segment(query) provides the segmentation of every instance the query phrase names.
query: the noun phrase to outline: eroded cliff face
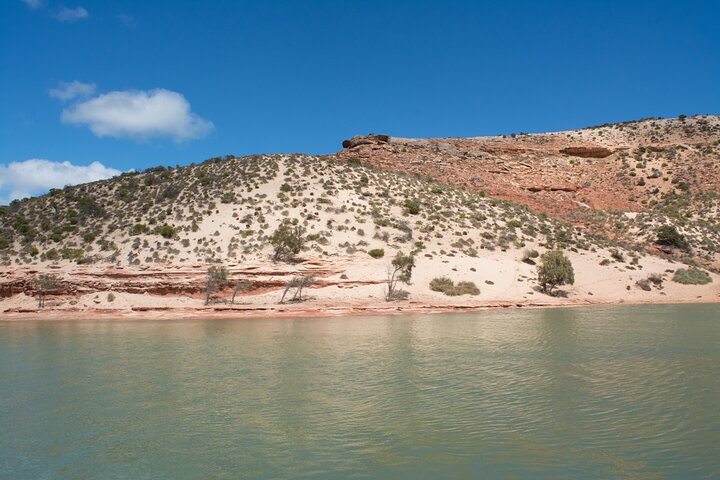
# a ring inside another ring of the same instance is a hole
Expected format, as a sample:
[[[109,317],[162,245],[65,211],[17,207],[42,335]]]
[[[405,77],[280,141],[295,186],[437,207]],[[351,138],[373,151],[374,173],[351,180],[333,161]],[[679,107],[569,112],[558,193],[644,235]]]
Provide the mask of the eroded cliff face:
[[[48,268],[19,267],[5,270],[0,275],[0,298],[6,298],[22,293],[28,296],[36,296],[37,288],[33,280],[38,273],[53,271],[61,280],[60,287],[48,292],[49,296],[68,298],[96,292],[105,292],[193,297],[198,298],[204,296],[208,266],[202,264],[190,266],[161,265],[133,267],[82,265],[63,264]],[[331,281],[326,278],[337,274],[344,269],[336,262],[318,260],[309,260],[294,264],[253,264],[249,265],[233,264],[227,265],[232,281],[224,291],[217,292],[221,296],[231,292],[235,283],[240,280],[249,282],[250,290],[239,295],[256,294],[283,288],[289,279],[296,276],[310,276],[316,279],[315,286],[320,287],[335,285],[348,288],[361,284],[378,283],[337,280]]]
[[[417,139],[389,137],[385,135],[357,136],[343,143],[344,149],[337,153],[338,159],[359,159],[363,164],[391,171],[420,176],[527,205],[536,210],[548,213],[580,224],[591,222],[596,211],[644,212],[669,194],[684,195],[688,193],[716,193],[720,191],[720,119],[711,116],[686,119],[648,120],[566,132],[543,134],[524,134],[496,137]]]

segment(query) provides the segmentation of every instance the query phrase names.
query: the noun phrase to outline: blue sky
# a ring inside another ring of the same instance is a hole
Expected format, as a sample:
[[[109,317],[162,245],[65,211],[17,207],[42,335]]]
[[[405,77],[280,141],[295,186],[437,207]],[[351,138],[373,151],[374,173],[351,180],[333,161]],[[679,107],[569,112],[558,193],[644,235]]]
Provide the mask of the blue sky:
[[[43,191],[56,184],[91,180],[125,170],[197,162],[217,155],[283,152],[329,153],[338,150],[344,137],[371,132],[414,137],[469,136],[560,130],[644,117],[720,113],[720,2],[528,1],[382,1],[181,1],[2,0],[0,10],[0,202]]]

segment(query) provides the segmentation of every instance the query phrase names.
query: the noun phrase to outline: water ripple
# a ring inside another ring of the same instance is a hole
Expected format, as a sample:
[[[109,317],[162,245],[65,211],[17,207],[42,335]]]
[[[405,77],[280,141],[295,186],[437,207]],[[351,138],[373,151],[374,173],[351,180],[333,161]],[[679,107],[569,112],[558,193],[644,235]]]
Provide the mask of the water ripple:
[[[544,310],[433,316],[193,322],[93,322],[0,324],[0,444],[0,467],[7,478],[508,478],[718,478],[720,434],[720,326],[715,305]]]

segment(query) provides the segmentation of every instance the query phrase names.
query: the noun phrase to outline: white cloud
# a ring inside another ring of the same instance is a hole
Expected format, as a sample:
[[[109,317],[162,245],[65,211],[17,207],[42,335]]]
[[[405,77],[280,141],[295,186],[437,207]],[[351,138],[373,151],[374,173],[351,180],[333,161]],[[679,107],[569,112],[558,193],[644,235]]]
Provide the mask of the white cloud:
[[[56,19],[62,22],[66,22],[70,23],[89,17],[89,14],[85,8],[80,6],[71,9],[66,7],[62,7],[55,15]]]
[[[91,95],[95,92],[96,86],[95,84],[84,83],[77,81],[71,82],[60,82],[58,87],[49,91],[50,96],[64,101],[79,97],[87,97]]]
[[[19,162],[12,162],[8,164],[0,164],[0,205],[6,204],[15,199],[19,199],[44,193],[53,188],[61,188],[67,185],[72,185],[100,180],[118,175],[122,172],[96,161],[86,166],[74,165],[69,162],[58,162],[42,159],[30,159]]]
[[[152,137],[170,137],[177,141],[181,141],[204,136],[214,129],[212,122],[205,120],[192,112],[190,104],[181,94],[163,89],[156,89],[148,91],[116,91],[101,95],[63,110],[61,118],[64,123],[87,125],[94,134],[101,137],[107,136],[140,140]]]
[[[43,6],[42,5],[42,1],[40,0],[22,0],[29,8],[34,9],[38,9]]]

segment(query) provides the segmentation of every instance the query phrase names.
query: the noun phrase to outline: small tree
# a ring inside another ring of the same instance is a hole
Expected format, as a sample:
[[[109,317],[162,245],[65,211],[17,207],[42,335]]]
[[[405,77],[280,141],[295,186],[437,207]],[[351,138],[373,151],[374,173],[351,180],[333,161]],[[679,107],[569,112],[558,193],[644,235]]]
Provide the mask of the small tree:
[[[301,277],[294,277],[286,283],[286,287],[280,301],[282,305],[287,294],[291,289],[295,288],[294,294],[290,302],[302,302],[302,290],[311,286],[315,281],[314,277],[310,276],[303,276]]]
[[[287,221],[280,224],[270,238],[270,242],[274,248],[273,261],[288,261],[293,259],[298,253],[304,249],[305,243],[304,236],[305,232],[304,228],[298,225],[293,226]]]
[[[386,296],[386,301],[390,301],[396,299],[402,299],[407,298],[407,292],[400,291],[397,287],[399,283],[409,284],[411,279],[413,269],[415,265],[415,257],[411,254],[405,256],[402,252],[398,252],[392,261],[391,265],[388,269],[388,282]]]
[[[547,252],[540,257],[541,264],[538,267],[538,280],[544,293],[552,295],[552,290],[557,286],[568,284],[574,284],[574,271],[570,260],[561,250]]]
[[[40,274],[34,278],[34,285],[37,290],[38,304],[38,308],[44,308],[45,304],[46,296],[49,291],[56,290],[61,286],[61,282],[60,278],[52,274]]]
[[[238,292],[246,292],[250,290],[251,290],[252,286],[252,282],[251,282],[247,280],[242,280],[237,283],[233,289],[233,293],[231,301],[231,304],[234,304],[235,298]]]
[[[226,267],[222,266],[212,266],[208,268],[206,283],[206,290],[205,305],[208,305],[212,294],[227,286],[229,273]]]

